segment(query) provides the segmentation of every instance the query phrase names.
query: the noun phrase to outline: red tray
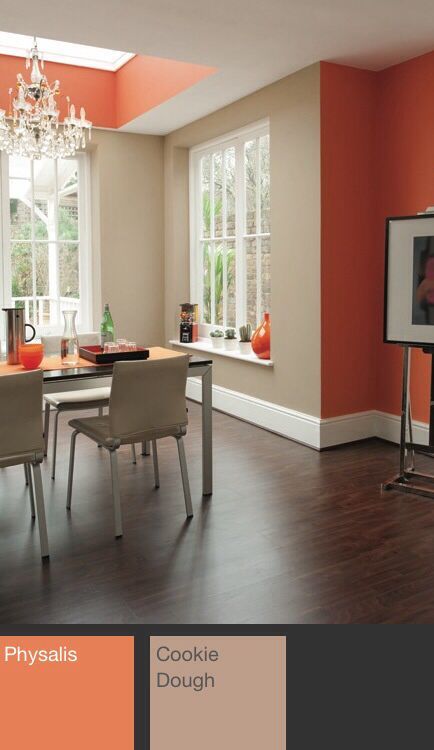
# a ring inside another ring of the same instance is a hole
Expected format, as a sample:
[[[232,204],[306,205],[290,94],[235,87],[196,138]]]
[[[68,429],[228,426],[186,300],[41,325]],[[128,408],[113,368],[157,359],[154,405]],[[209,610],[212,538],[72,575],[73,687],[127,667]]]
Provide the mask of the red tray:
[[[149,350],[143,347],[139,347],[133,351],[106,353],[103,352],[100,346],[92,346],[79,347],[79,356],[96,364],[110,364],[119,361],[125,361],[144,360],[149,358]]]

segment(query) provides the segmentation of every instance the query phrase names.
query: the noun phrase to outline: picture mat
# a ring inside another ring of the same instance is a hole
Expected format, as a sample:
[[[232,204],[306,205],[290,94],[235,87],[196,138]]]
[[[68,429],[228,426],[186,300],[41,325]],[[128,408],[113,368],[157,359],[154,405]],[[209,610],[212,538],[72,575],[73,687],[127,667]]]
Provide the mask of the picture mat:
[[[434,235],[434,216],[423,215],[419,218],[403,219],[395,219],[388,222],[388,242],[387,291],[385,342],[406,343],[416,345],[434,346],[434,327],[429,325],[417,325],[412,323],[413,309],[413,276],[414,238]]]

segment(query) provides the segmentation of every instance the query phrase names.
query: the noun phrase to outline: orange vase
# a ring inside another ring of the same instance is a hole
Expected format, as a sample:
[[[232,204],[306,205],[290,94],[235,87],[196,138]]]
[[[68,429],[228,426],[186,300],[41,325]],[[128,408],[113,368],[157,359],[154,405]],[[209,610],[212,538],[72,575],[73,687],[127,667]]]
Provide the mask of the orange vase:
[[[257,357],[263,359],[270,359],[270,338],[271,330],[270,313],[265,312],[264,315],[264,320],[254,333],[251,342],[253,350]]]

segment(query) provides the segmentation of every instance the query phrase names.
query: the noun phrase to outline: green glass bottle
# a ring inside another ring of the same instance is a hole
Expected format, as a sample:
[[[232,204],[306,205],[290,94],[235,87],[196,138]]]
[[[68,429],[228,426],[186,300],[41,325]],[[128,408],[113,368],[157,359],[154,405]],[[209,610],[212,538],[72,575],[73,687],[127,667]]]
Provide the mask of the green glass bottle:
[[[100,329],[101,337],[101,347],[104,348],[105,343],[113,342],[115,338],[114,323],[110,312],[109,305],[106,303],[104,307],[104,311],[103,316],[101,323]]]

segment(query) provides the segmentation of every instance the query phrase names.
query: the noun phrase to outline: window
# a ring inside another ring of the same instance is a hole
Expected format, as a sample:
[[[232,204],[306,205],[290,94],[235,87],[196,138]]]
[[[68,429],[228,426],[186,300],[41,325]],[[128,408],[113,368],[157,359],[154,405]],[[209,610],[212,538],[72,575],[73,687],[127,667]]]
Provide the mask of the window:
[[[190,165],[191,193],[191,283],[192,301],[199,301],[201,330],[205,335],[212,326],[237,327],[249,322],[255,328],[271,305],[271,288],[270,257],[271,247],[270,222],[270,141],[268,125],[263,124],[223,138],[211,144],[192,149]]]
[[[0,292],[2,305],[25,307],[26,321],[36,326],[38,333],[60,333],[63,327],[62,311],[72,309],[78,312],[77,321],[80,328],[91,328],[89,227],[86,182],[87,155],[81,154],[73,158],[53,160],[47,159],[33,160],[23,157],[2,155],[2,251],[3,283]]]

